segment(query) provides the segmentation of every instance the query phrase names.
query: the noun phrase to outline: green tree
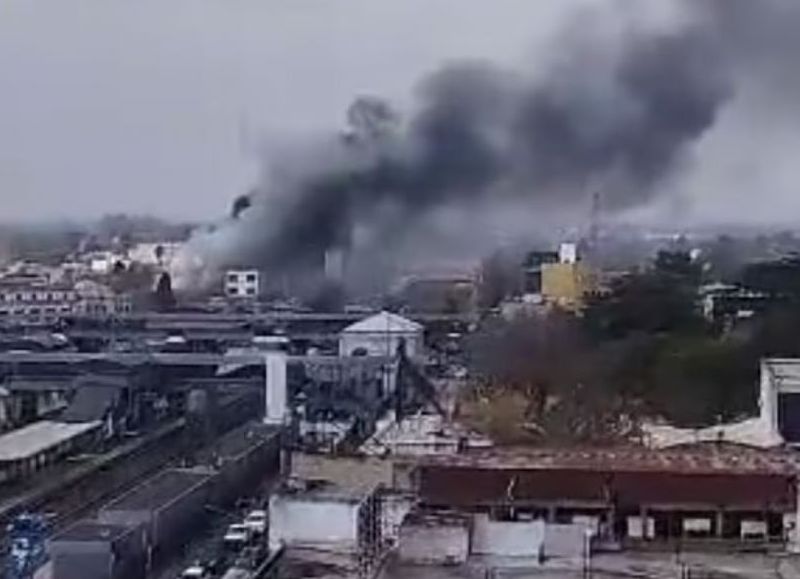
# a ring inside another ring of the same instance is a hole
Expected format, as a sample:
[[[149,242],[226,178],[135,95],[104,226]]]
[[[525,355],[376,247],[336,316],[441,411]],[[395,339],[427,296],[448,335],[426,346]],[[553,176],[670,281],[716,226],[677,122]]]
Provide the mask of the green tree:
[[[739,418],[753,413],[756,407],[755,396],[758,377],[758,358],[754,357],[749,344],[731,340],[721,340],[710,337],[700,337],[689,339],[682,337],[672,337],[664,340],[652,368],[651,387],[647,393],[647,405],[651,413],[663,416],[678,425],[696,427]]]
[[[596,340],[621,339],[637,333],[652,335],[675,333],[695,334],[703,329],[703,320],[699,313],[696,302],[701,270],[686,253],[661,251],[658,255],[652,267],[642,272],[634,272],[612,282],[610,290],[606,295],[599,295],[589,300],[584,317],[586,327]]]
[[[491,320],[468,340],[467,350],[474,383],[473,396],[479,400],[483,418],[477,422],[491,424],[491,434],[496,437],[503,433],[501,440],[517,440],[521,421],[528,425],[536,435],[561,443],[578,442],[585,443],[607,441],[617,436],[623,404],[616,387],[617,360],[610,349],[593,347],[589,342],[578,320],[571,314],[554,311],[544,315],[518,318],[508,321],[500,318]],[[508,412],[509,406],[517,406],[516,423],[503,426],[499,416],[511,421],[513,413]]]

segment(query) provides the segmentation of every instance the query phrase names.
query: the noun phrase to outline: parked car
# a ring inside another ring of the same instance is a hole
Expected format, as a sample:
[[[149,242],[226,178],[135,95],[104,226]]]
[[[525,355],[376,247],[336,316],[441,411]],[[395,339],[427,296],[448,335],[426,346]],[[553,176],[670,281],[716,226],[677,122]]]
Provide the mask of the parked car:
[[[198,562],[196,562],[182,572],[180,579],[211,579],[213,576],[212,570],[203,564]]]
[[[263,536],[267,530],[268,513],[264,510],[253,510],[247,514],[243,522],[243,524],[249,528],[254,535]]]
[[[249,527],[242,523],[236,523],[228,526],[223,538],[223,542],[226,548],[237,552],[250,543],[252,538],[253,533]]]

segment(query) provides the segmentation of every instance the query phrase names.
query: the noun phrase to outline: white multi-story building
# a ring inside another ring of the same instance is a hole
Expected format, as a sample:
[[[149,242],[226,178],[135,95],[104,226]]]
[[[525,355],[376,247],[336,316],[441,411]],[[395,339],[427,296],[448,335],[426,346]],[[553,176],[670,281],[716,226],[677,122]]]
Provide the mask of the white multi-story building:
[[[42,321],[46,322],[53,321],[61,316],[70,314],[77,300],[76,292],[69,286],[51,285],[43,283],[28,282],[20,280],[2,280],[0,284],[0,320],[19,321],[23,320]]]
[[[161,242],[147,242],[139,243],[132,247],[128,252],[128,258],[132,261],[140,264],[165,267],[169,265],[184,245],[184,242],[175,242],[163,241]]]
[[[259,295],[260,289],[260,278],[258,270],[228,270],[225,275],[223,285],[225,297],[234,298],[249,298],[254,299]]]
[[[0,321],[17,322],[32,322],[51,323],[62,317],[72,315],[90,315],[95,316],[118,315],[130,313],[133,307],[130,294],[116,292],[104,285],[90,280],[83,280],[73,285],[61,284],[52,284],[14,279],[0,280]]]
[[[110,251],[96,251],[86,254],[83,258],[88,264],[90,270],[93,274],[102,275],[107,275],[113,272],[118,263],[127,267],[129,261],[124,255]]]
[[[76,283],[74,287],[76,298],[73,309],[74,314],[93,316],[122,315],[130,313],[132,309],[132,300],[129,294],[116,292],[106,285],[89,280],[83,280]]]

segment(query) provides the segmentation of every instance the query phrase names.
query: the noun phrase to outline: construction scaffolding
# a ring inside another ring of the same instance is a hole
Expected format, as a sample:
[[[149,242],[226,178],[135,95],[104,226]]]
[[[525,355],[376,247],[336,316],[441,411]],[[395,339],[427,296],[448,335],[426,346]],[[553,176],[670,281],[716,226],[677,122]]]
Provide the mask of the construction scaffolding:
[[[370,579],[376,575],[388,547],[388,543],[384,540],[383,527],[383,502],[385,490],[382,486],[378,487],[364,499],[359,508],[357,518],[357,558],[358,578],[363,579]]]

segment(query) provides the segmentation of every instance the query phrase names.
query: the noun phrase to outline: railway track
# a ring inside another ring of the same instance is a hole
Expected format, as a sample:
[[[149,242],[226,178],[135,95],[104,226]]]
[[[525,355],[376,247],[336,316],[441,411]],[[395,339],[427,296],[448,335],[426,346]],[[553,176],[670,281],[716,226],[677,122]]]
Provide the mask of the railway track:
[[[72,496],[62,497],[56,496],[42,511],[55,514],[50,520],[52,531],[57,532],[90,515],[113,497],[128,491],[173,462],[179,459],[183,451],[182,435],[185,427],[185,419],[180,419],[171,425],[171,429],[165,436],[138,450],[135,456],[126,456],[125,463],[119,466],[120,474],[115,476],[101,469],[95,472],[95,477],[90,482],[89,488],[75,488]],[[166,441],[166,448],[158,447]]]
[[[175,465],[198,453],[197,441],[198,435],[189,422],[182,418],[171,425],[169,431],[155,438],[134,453],[130,453],[121,464],[106,470],[102,468],[96,469],[89,480],[89,484],[80,484],[72,488],[66,497],[61,491],[54,494],[49,504],[37,510],[54,514],[51,520],[52,530],[57,532],[83,518],[90,516],[102,506],[117,497],[136,487],[162,470]],[[240,422],[233,420],[224,420],[222,432],[226,432]]]
[[[192,425],[186,418],[181,417],[164,424],[139,438],[129,441],[106,453],[88,459],[72,467],[64,467],[49,474],[43,470],[39,482],[31,481],[33,487],[5,498],[0,504],[0,533],[16,515],[25,512],[48,513],[52,515],[51,522],[53,529],[57,531],[82,518],[115,496],[135,486],[156,472],[192,452],[197,442],[197,433],[193,431]],[[253,401],[253,392],[231,394],[219,409],[215,421],[219,433],[225,432],[254,417],[262,407]]]
[[[53,514],[52,525],[57,530],[81,518],[95,506],[140,480],[177,457],[181,450],[182,436],[186,423],[183,418],[179,418],[136,440],[132,440],[109,452],[89,459],[83,463],[58,473],[44,483],[5,502],[0,511],[0,525],[4,525],[21,512],[40,512]]]

